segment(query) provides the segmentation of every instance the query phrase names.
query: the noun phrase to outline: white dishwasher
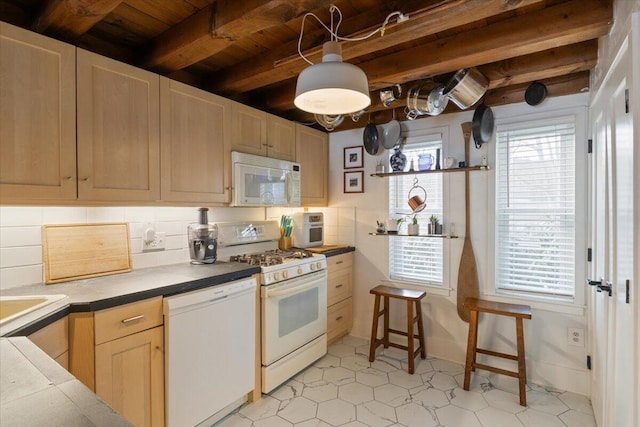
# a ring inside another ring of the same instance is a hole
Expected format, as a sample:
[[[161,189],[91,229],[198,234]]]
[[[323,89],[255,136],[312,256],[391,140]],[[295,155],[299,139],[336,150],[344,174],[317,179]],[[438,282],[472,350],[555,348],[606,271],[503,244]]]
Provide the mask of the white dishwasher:
[[[171,427],[182,427],[211,424],[230,412],[246,400],[246,395],[255,387],[255,303],[256,279],[250,278],[170,297],[164,299],[165,355],[165,394],[166,426]]]

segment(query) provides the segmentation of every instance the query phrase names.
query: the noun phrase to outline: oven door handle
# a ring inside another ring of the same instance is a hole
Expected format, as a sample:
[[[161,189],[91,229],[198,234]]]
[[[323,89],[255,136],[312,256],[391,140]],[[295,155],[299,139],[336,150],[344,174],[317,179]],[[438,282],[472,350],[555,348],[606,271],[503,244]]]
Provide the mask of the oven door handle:
[[[318,286],[318,282],[314,280],[313,282],[296,286],[291,288],[288,288],[280,290],[266,291],[266,297],[269,298],[274,297],[278,297],[290,295]]]

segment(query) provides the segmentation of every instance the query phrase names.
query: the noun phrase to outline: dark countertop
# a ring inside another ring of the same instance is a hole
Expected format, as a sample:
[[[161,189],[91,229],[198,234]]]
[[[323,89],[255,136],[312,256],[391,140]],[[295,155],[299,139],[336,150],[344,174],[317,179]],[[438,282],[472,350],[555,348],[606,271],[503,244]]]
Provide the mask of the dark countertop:
[[[128,422],[61,366],[25,337],[0,338],[0,423],[3,427],[16,426],[24,427],[49,426],[132,426]]]
[[[339,255],[350,252],[355,252],[356,248],[352,246],[347,246],[349,247],[335,249],[324,252],[323,253],[326,257],[330,257]]]
[[[196,265],[185,263],[138,269],[131,272],[48,285],[41,283],[2,290],[2,296],[18,296],[64,294],[66,298],[20,317],[0,327],[0,336],[21,336],[30,334],[70,313],[100,310],[157,296],[168,296],[213,286],[248,277],[259,272],[261,268],[240,263],[219,261],[210,265]]]

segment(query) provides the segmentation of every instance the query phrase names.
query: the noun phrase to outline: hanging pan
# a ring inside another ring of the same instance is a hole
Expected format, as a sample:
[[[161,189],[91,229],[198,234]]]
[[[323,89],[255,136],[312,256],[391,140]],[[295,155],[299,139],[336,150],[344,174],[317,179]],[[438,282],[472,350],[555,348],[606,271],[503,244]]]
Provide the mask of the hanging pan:
[[[476,109],[473,116],[472,125],[472,131],[476,149],[480,149],[482,145],[490,140],[493,134],[494,128],[494,117],[491,108],[483,102]]]
[[[369,122],[365,127],[363,135],[363,143],[366,151],[371,155],[376,155],[379,149],[379,135],[377,126],[373,123],[369,121]]]

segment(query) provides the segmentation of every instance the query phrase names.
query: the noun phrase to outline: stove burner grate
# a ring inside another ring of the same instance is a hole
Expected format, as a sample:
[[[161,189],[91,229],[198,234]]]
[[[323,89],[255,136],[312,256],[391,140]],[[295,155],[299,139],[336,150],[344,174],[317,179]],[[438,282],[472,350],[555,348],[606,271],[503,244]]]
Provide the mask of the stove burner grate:
[[[258,265],[262,267],[277,265],[284,263],[286,259],[303,259],[312,257],[314,253],[300,249],[291,250],[287,251],[278,249],[269,250],[262,253],[252,254],[246,254],[231,256],[230,259],[231,262],[239,262],[246,263],[250,265]]]

